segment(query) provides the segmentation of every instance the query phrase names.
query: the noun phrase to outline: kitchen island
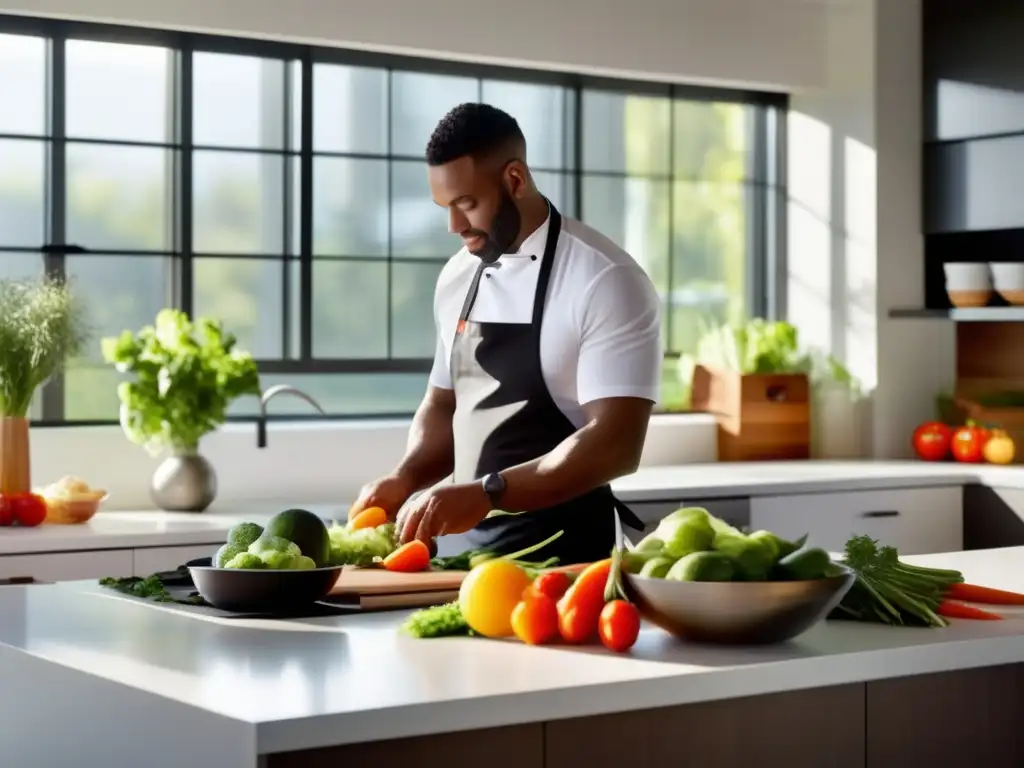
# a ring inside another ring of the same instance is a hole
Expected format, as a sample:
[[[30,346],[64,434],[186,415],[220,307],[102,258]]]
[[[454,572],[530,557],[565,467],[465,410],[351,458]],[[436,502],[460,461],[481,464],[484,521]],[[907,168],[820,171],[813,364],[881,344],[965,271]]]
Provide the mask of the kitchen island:
[[[3,764],[18,768],[62,768],[70,765],[115,768],[307,768],[405,765],[502,768],[645,765],[762,766],[1018,766],[1024,763],[1019,724],[1024,716],[1024,608],[995,622],[958,621],[947,629],[912,629],[829,621],[780,646],[736,648],[698,646],[675,641],[656,628],[646,626],[631,654],[617,656],[597,648],[527,647],[515,642],[464,638],[413,640],[397,632],[405,611],[278,622],[203,618],[169,607],[124,599],[86,582],[0,588],[0,721],[4,735]],[[961,569],[969,582],[1024,591],[1024,547],[906,558],[919,564]]]

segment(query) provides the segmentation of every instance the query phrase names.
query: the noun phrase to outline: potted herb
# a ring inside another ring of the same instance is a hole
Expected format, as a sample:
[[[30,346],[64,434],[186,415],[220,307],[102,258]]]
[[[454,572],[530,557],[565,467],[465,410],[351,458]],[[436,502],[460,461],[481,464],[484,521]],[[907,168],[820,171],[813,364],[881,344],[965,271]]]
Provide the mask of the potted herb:
[[[199,452],[201,439],[224,423],[231,403],[241,395],[260,395],[257,366],[250,353],[236,349],[236,336],[224,331],[220,323],[205,318],[192,322],[184,312],[165,308],[157,314],[154,325],[144,327],[135,334],[129,331],[102,341],[103,356],[120,372],[133,375],[134,380],[122,382],[118,387],[121,426],[129,440],[144,447],[151,455],[170,453],[154,473],[150,493],[158,507],[167,510],[200,512],[207,508],[216,495],[216,477],[213,467]]]
[[[11,496],[31,492],[28,415],[34,395],[40,386],[61,369],[68,359],[79,352],[87,337],[84,307],[75,298],[66,282],[50,277],[28,280],[0,280],[0,494]]]

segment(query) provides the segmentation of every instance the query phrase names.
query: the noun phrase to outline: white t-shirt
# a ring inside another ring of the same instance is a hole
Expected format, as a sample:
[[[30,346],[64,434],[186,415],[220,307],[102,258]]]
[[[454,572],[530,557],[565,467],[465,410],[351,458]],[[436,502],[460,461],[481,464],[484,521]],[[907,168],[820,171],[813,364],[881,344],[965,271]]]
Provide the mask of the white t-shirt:
[[[543,376],[553,400],[577,428],[587,423],[581,406],[595,400],[614,397],[636,397],[658,402],[662,361],[660,300],[648,276],[632,257],[606,237],[581,222],[563,217],[550,281],[541,334],[541,363]],[[548,230],[547,221],[524,241],[518,253],[501,255],[497,268],[489,268],[480,282],[479,291],[468,320],[480,322],[530,323],[539,272]],[[438,388],[451,389],[450,358],[458,317],[480,259],[463,248],[444,265],[435,289],[434,312],[438,343],[429,383]]]

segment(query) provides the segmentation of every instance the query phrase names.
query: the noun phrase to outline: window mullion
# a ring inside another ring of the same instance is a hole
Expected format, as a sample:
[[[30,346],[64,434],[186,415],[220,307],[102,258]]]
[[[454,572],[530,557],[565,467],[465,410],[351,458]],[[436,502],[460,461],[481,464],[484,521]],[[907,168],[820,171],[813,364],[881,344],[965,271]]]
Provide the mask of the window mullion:
[[[66,38],[59,26],[50,41],[49,70],[48,84],[49,88],[48,108],[49,112],[50,150],[48,154],[47,193],[47,219],[49,247],[44,254],[44,267],[47,274],[61,280],[66,277],[66,256],[61,246],[66,246],[66,212],[67,190],[66,155],[66,69],[65,62]],[[42,421],[64,421],[65,401],[65,374],[61,372],[48,380],[41,389]]]
[[[179,157],[180,169],[176,199],[179,206],[178,218],[179,256],[177,303],[180,308],[191,316],[194,310],[194,279],[193,196],[194,192],[193,175],[193,158],[194,138],[193,134],[194,94],[194,48],[188,41],[181,47],[176,99],[178,106],[178,138],[181,147]]]

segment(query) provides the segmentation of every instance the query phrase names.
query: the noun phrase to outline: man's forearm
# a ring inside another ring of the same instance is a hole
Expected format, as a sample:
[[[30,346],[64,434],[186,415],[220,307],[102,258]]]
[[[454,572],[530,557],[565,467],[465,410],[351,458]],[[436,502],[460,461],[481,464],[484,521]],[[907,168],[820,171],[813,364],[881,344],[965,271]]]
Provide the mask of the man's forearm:
[[[592,423],[585,426],[540,458],[511,468],[501,473],[508,485],[500,506],[507,511],[529,511],[551,507],[568,501],[622,476],[632,473],[637,467],[643,442],[643,435],[636,441],[617,436],[615,425]]]
[[[419,491],[441,480],[454,470],[454,445],[452,427],[454,411],[454,399],[447,394],[438,392],[425,398],[414,416],[410,429],[405,455],[394,473],[409,485],[410,492]]]

